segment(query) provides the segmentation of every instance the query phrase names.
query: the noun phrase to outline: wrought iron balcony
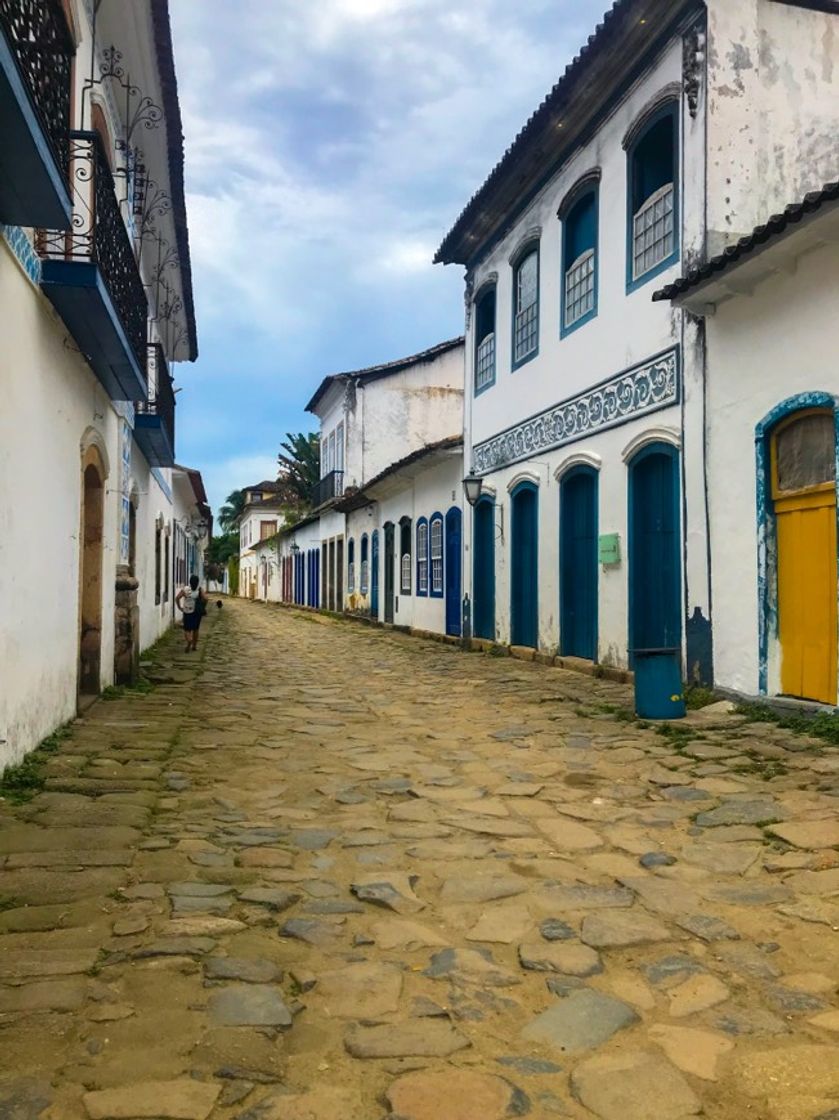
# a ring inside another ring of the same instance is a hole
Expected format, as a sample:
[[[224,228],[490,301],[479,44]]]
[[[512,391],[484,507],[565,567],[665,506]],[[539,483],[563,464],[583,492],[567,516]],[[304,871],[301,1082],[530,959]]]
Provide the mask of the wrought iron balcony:
[[[312,504],[315,509],[328,501],[340,496],[343,492],[343,470],[333,470],[323,477],[314,487],[312,493]]]
[[[135,403],[135,439],[150,465],[160,467],[170,467],[174,465],[175,431],[175,397],[164,352],[160,344],[147,344],[147,365],[149,389],[149,398]]]
[[[117,198],[114,179],[98,133],[74,131],[70,137],[70,173],[73,192],[73,215],[71,232],[38,230],[35,245],[42,259],[42,286],[81,350],[113,400],[141,401],[147,397],[146,365],[147,297]]]
[[[60,0],[0,0],[0,137],[0,221],[14,225],[70,228],[72,215],[69,176],[68,134],[70,117],[71,71],[75,49]]]

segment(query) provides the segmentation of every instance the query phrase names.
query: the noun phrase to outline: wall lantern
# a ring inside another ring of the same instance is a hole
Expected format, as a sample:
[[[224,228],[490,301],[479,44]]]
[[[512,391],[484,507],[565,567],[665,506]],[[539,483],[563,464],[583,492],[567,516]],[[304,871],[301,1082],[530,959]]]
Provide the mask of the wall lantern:
[[[462,480],[466,499],[470,506],[475,507],[481,496],[483,482],[482,478],[471,475]]]
[[[296,556],[300,552],[300,548],[296,541],[291,544],[290,549],[291,553]]]

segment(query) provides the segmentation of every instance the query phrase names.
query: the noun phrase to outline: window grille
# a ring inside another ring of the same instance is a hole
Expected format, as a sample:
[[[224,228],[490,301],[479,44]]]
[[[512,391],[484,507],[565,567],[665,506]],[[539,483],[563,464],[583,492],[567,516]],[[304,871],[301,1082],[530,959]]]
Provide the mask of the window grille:
[[[410,594],[411,588],[411,558],[410,553],[404,553],[401,559],[401,594]]]
[[[595,251],[590,249],[580,255],[566,272],[565,281],[565,326],[569,327],[594,309]]]
[[[431,526],[431,558],[432,580],[432,592],[436,594],[442,594],[443,590],[443,522],[439,518],[432,521]]]
[[[360,593],[364,595],[368,594],[369,586],[369,564],[367,560],[361,560],[360,581]]]
[[[518,267],[516,274],[516,312],[514,326],[514,362],[520,362],[536,350],[538,343],[538,254],[534,251],[527,256]]]
[[[426,595],[428,591],[428,525],[423,522],[417,526],[417,594]]]
[[[634,216],[633,225],[633,279],[639,278],[673,253],[674,247],[674,210],[675,190],[673,182],[663,186],[648,198]]]
[[[495,337],[494,333],[487,334],[477,348],[476,359],[475,386],[479,390],[492,383],[495,376]]]
[[[349,561],[348,564],[347,589],[350,594],[354,593],[355,589],[355,565],[354,561]]]

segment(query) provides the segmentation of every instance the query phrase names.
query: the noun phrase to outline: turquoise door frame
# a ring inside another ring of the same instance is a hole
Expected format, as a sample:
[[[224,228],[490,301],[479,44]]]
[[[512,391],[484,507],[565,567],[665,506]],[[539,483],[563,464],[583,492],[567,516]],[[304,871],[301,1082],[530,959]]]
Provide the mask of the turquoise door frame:
[[[490,496],[483,496],[474,508],[473,521],[473,586],[472,590],[473,631],[474,637],[495,640],[495,502]]]
[[[581,466],[570,470],[562,479],[560,485],[560,654],[596,661],[598,656],[598,497],[599,481],[597,471],[591,467]]]
[[[519,484],[511,493],[511,588],[510,592],[511,632],[511,644],[534,648],[538,647],[538,508],[539,494],[538,487],[533,483],[526,481]]]
[[[374,530],[371,536],[370,584],[370,609],[372,618],[378,621],[379,607],[379,535],[378,530]]]
[[[682,649],[682,553],[679,468],[679,450],[668,443],[656,442],[643,447],[630,461],[628,467],[628,524],[629,636],[630,658],[637,649]]]
[[[447,635],[460,636],[462,627],[461,612],[462,582],[462,511],[457,507],[451,507],[445,515],[445,622]]]

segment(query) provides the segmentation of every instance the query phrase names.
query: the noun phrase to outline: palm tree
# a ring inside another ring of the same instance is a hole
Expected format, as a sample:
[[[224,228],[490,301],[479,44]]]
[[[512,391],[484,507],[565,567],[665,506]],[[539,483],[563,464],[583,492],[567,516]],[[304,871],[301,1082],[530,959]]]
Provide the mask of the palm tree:
[[[312,491],[320,479],[320,462],[319,435],[315,433],[287,433],[278,456],[278,483],[280,488],[277,497],[288,507],[290,515],[300,515],[311,507]]]
[[[225,503],[218,511],[218,523],[224,533],[228,533],[232,528],[244,509],[245,499],[245,492],[241,490],[233,490],[227,497]]]

